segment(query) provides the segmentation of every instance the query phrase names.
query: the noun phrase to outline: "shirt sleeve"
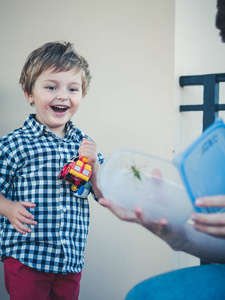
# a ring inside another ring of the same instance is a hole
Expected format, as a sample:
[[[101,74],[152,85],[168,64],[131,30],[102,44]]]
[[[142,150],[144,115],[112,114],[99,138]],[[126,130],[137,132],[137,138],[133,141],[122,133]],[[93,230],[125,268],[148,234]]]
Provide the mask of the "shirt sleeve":
[[[7,196],[13,181],[14,175],[16,172],[17,166],[13,153],[8,144],[1,141],[0,142],[0,187],[0,191],[6,198]]]
[[[99,163],[102,164],[103,163],[105,159],[102,155],[101,153],[97,153],[99,154],[97,155]]]

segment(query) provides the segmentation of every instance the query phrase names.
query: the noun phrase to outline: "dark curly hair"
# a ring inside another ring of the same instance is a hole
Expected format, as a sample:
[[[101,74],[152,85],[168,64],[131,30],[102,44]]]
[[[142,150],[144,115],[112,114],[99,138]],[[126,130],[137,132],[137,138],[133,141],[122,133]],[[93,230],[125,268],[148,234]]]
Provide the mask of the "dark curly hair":
[[[217,7],[216,22],[216,26],[220,31],[220,35],[222,39],[222,42],[225,42],[225,0],[217,0]]]

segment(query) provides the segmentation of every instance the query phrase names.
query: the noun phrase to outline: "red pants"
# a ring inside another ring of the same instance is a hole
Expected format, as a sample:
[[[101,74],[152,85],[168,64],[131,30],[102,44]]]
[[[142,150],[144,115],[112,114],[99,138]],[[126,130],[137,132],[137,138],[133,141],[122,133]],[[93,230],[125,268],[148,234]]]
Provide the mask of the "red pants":
[[[60,274],[40,272],[33,269],[21,263],[17,260],[13,258],[9,257],[4,260],[4,264],[5,282],[6,289],[10,296],[10,300],[78,300],[80,287],[81,272],[79,273],[70,273],[66,275]]]

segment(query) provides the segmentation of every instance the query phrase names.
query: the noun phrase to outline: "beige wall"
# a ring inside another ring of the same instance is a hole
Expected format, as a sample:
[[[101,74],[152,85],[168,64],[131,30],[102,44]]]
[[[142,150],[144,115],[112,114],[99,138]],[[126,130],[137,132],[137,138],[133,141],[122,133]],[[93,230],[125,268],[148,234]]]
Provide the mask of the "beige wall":
[[[210,72],[223,72],[224,68],[217,61],[215,69],[213,61],[210,68],[203,68],[211,55],[222,56],[223,49],[213,24],[208,21],[214,17],[216,0],[116,0],[112,1],[100,0],[38,0],[0,0],[0,20],[1,36],[0,51],[1,55],[0,94],[1,103],[0,118],[0,136],[21,125],[28,114],[33,111],[26,101],[18,84],[18,79],[26,57],[32,50],[48,41],[65,40],[73,42],[80,53],[88,59],[93,74],[93,78],[89,94],[84,99],[78,112],[73,119],[76,125],[83,130],[95,140],[101,152],[107,157],[120,148],[131,148],[169,159],[173,158],[174,152],[185,146],[184,131],[187,136],[189,120],[181,121],[177,108],[181,101],[185,101],[184,96],[177,84],[178,76],[183,75]],[[143,279],[182,266],[178,258],[174,264],[174,254],[165,244],[137,225],[120,221],[90,198],[91,210],[91,221],[89,237],[85,255],[86,259],[82,280],[80,300],[122,300],[129,289]],[[2,300],[9,299],[3,293],[3,276],[1,271],[0,276],[1,282],[0,291]],[[204,53],[196,57],[198,48]],[[208,34],[201,36],[206,27]],[[208,51],[208,38],[210,46],[210,55]],[[198,135],[198,126],[194,133]],[[193,16],[198,19],[194,23]],[[188,36],[184,35],[189,29]],[[203,58],[205,63],[200,63]]]
[[[221,42],[219,31],[215,26],[216,6],[217,0],[184,0],[180,1],[176,1],[175,44],[175,95],[176,105],[185,104],[202,104],[203,98],[203,88],[199,86],[193,86],[181,88],[178,85],[179,76],[184,75],[196,75],[218,73],[225,73],[225,61],[224,57],[225,49],[225,44]],[[177,123],[176,130],[180,130],[180,135],[176,137],[177,151],[182,150],[202,131],[202,123],[201,112],[190,112],[188,113],[178,113],[179,123]],[[220,99],[222,102],[224,95],[224,83],[220,83]]]

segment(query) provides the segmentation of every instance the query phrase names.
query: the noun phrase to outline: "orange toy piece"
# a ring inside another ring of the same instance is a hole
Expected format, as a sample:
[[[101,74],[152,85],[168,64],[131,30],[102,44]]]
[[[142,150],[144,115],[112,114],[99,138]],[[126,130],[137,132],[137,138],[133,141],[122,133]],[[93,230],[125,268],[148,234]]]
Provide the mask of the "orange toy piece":
[[[88,159],[85,157],[78,159],[74,165],[70,167],[69,173],[76,177],[81,178],[83,180],[88,181],[92,173],[92,168],[91,166],[86,163],[88,163]]]

